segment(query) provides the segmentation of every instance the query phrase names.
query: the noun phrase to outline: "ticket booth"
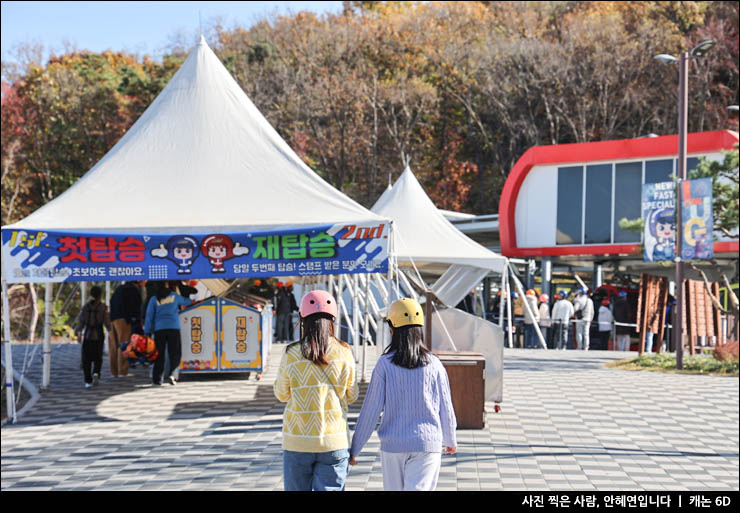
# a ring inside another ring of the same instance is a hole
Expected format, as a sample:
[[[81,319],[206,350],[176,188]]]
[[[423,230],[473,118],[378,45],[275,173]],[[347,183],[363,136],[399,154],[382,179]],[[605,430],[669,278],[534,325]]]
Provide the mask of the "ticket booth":
[[[180,373],[229,372],[262,372],[266,355],[263,349],[264,344],[265,326],[269,326],[265,317],[268,313],[222,298],[215,297],[183,310],[179,315],[182,346]]]

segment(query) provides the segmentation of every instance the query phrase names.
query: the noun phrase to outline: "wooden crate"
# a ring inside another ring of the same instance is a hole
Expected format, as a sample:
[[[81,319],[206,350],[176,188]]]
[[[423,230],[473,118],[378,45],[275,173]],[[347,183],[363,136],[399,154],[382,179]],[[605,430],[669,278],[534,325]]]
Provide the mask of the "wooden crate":
[[[450,384],[453,407],[455,411],[458,429],[483,429],[485,424],[484,404],[485,400],[485,358],[481,353],[467,352],[434,351],[447,371]]]

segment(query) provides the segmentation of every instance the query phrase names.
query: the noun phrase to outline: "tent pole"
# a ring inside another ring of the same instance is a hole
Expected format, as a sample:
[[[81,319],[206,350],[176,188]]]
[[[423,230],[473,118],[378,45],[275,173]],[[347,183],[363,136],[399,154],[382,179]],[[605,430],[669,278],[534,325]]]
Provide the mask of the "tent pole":
[[[111,288],[110,281],[105,281],[105,300],[104,302],[107,307],[108,305],[108,311],[110,314],[110,306]],[[109,354],[109,358],[111,357],[110,352],[110,346],[109,342],[110,338],[110,332],[106,328],[105,332],[106,334],[105,336],[104,351]]]
[[[508,271],[508,267],[504,267],[502,273],[502,277],[500,289],[499,312],[499,327],[504,328],[504,302],[505,284],[506,276]]]
[[[359,301],[358,297],[359,293],[359,282],[358,275],[354,274],[352,277],[353,283],[353,292],[352,296],[353,300],[352,313],[353,333],[353,345],[352,345],[355,361],[356,363],[358,360],[358,354],[357,350],[359,342],[359,309]]]
[[[511,292],[510,285],[507,272],[506,287],[506,295],[507,315],[508,337],[508,343],[510,348],[513,348],[512,317]]]
[[[327,285],[327,289],[326,287],[327,292],[331,295],[336,299],[337,295],[336,293],[334,281],[334,277],[332,275],[328,275],[327,277],[326,275]],[[335,334],[336,332],[336,328],[338,323],[336,318],[335,320]]]
[[[365,376],[366,372],[367,358],[366,354],[369,335],[369,328],[370,306],[369,296],[370,282],[369,275],[364,275],[365,281],[365,309],[364,326],[362,344],[362,369],[361,382],[364,383],[366,382]]]
[[[529,304],[524,293],[523,288],[521,283],[516,276],[512,275],[516,287],[519,293],[523,299],[523,306],[530,316],[531,319],[534,319],[534,314],[530,308]],[[532,322],[538,336],[540,343],[545,350],[547,347],[537,322]]]
[[[14,398],[14,376],[12,360],[11,329],[10,331],[10,313],[8,289],[6,280],[2,279],[3,314],[4,332],[5,360],[5,366],[6,370],[5,374],[6,382],[7,410],[7,417],[14,425],[17,421],[16,406]]]
[[[48,390],[50,386],[51,362],[51,316],[53,307],[52,298],[52,292],[53,282],[46,282],[45,299],[44,326],[43,357],[42,390]]]
[[[334,298],[337,298],[338,313],[336,321],[335,332],[341,335],[341,321],[343,310],[344,302],[341,300],[343,293],[344,274],[339,274],[337,282],[337,293]]]
[[[401,281],[406,287],[409,291],[409,293],[414,299],[418,301],[420,297],[416,294],[415,290],[410,283],[407,277],[399,270],[398,273],[401,279]]]
[[[389,265],[389,269],[388,274],[386,278],[386,291],[384,299],[386,306],[386,317],[389,311],[391,302],[392,302],[393,270],[395,267],[395,263],[392,263],[392,265]],[[384,342],[383,351],[390,343],[390,333],[384,320],[382,329],[384,334],[383,340]]]

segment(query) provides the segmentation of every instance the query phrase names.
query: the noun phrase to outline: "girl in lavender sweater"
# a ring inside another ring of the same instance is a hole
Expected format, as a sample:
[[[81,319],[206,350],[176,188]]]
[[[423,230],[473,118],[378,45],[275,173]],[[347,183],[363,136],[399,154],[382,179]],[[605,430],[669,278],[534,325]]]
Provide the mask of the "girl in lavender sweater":
[[[357,423],[350,450],[350,464],[355,466],[357,456],[370,437],[382,411],[383,416],[377,433],[381,441],[381,461],[385,491],[410,490],[433,491],[436,487],[440,469],[443,445],[445,454],[456,454],[456,419],[452,405],[448,376],[439,359],[428,351],[424,345],[423,329],[424,321],[423,311],[419,303],[411,299],[401,299],[391,305],[386,319],[390,327],[392,339],[390,344],[375,366],[365,400]]]

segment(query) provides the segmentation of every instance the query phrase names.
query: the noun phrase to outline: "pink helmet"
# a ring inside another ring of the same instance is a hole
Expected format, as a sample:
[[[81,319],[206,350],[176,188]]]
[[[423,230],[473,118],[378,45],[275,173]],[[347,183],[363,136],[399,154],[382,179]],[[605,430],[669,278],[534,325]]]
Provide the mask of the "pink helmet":
[[[539,298],[540,302],[547,302],[549,301],[549,297],[548,295],[543,293],[544,294],[541,294]]]
[[[318,313],[325,313],[331,315],[336,319],[338,314],[337,303],[333,296],[326,291],[320,290],[316,290],[308,293],[303,297],[299,311],[300,316],[304,318],[310,315]]]

